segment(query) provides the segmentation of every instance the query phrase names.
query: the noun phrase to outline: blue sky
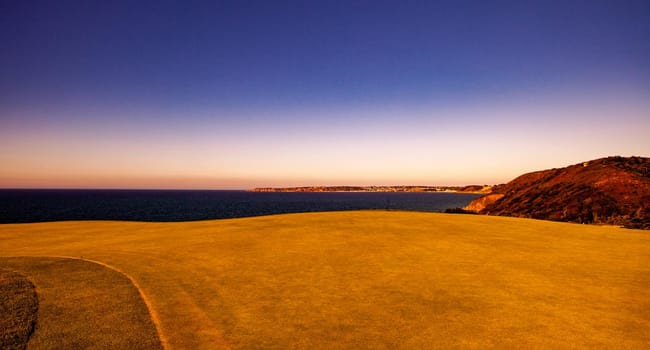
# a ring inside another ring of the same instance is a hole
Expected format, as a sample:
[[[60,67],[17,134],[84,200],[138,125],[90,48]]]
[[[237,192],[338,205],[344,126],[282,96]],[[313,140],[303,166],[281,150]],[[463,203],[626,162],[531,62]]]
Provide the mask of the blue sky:
[[[267,185],[336,184],[448,184],[504,182],[523,172],[564,165],[612,154],[648,156],[650,123],[650,4],[646,1],[530,1],[384,2],[378,1],[326,2],[60,1],[0,2],[0,147],[0,187],[93,187],[242,188]]]

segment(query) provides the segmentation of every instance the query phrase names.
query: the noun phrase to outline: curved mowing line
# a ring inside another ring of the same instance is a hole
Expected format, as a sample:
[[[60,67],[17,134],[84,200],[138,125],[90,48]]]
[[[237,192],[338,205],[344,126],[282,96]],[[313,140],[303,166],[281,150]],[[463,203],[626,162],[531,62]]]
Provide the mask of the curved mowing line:
[[[163,350],[168,348],[168,342],[162,331],[159,316],[153,307],[150,301],[143,291],[141,287],[135,279],[118,268],[110,265],[103,262],[79,257],[63,256],[49,256],[24,256],[30,258],[37,257],[48,258],[46,257],[55,258],[59,258],[82,261],[97,264],[121,274],[127,278],[135,287],[148,310],[150,315],[150,318],[155,327],[157,333]]]
[[[214,349],[219,349],[230,350],[232,348],[225,339],[219,327],[214,324],[209,316],[189,295],[183,287],[176,291],[176,302],[180,301],[185,304],[185,307],[197,314],[194,315],[196,322],[208,326],[213,333],[211,334],[212,342],[206,343]],[[153,259],[161,261],[165,260],[149,254],[145,256],[150,260]],[[113,253],[125,255],[134,254],[132,253],[117,250]],[[146,253],[138,252],[137,255],[141,256]],[[172,348],[178,348],[178,346],[172,346]]]

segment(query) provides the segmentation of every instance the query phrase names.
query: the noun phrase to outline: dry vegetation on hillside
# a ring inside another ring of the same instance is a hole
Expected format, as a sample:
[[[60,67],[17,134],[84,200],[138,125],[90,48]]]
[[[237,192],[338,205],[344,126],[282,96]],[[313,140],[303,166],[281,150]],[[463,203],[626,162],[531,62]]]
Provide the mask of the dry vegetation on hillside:
[[[623,225],[630,228],[641,228],[650,229],[650,158],[640,157],[608,157],[561,168],[534,172],[522,175],[508,183],[494,187],[491,194],[477,199],[465,208],[485,214],[531,218],[582,223],[593,223]]]

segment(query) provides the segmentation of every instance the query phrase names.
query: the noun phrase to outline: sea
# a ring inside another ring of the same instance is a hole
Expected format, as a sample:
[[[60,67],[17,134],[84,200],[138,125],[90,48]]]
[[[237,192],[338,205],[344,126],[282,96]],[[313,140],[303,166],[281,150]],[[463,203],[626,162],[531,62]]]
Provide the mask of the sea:
[[[203,190],[32,190],[4,189],[0,191],[0,223],[19,223],[76,220],[117,220],[163,222],[188,221],[246,217],[275,214],[369,209],[374,210],[399,210],[429,212],[441,212],[449,208],[463,207],[480,195],[471,194],[432,192],[263,192]]]

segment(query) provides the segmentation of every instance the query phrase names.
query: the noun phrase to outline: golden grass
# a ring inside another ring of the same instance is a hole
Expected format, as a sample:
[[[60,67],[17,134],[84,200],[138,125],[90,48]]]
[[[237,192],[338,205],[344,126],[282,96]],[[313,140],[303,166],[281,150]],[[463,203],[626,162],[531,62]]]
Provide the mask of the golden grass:
[[[118,272],[97,264],[76,259],[54,258],[18,258],[0,258],[0,266],[8,267],[28,276],[35,282],[39,300],[38,321],[34,332],[28,343],[31,349],[160,349],[161,347],[156,330],[149,316],[148,311],[137,290],[125,276]]]
[[[429,349],[468,348],[650,348],[650,235],[644,231],[498,217],[405,212],[359,211],[281,215],[239,219],[178,223],[99,222],[67,222],[0,225],[0,255],[79,256],[109,264],[132,276],[152,305],[169,348],[264,348],[287,349],[328,348],[332,349],[381,348]]]
[[[25,349],[29,338],[36,322],[38,307],[38,301],[34,285],[26,277],[11,270],[0,268],[0,349],[10,350],[15,349]]]

